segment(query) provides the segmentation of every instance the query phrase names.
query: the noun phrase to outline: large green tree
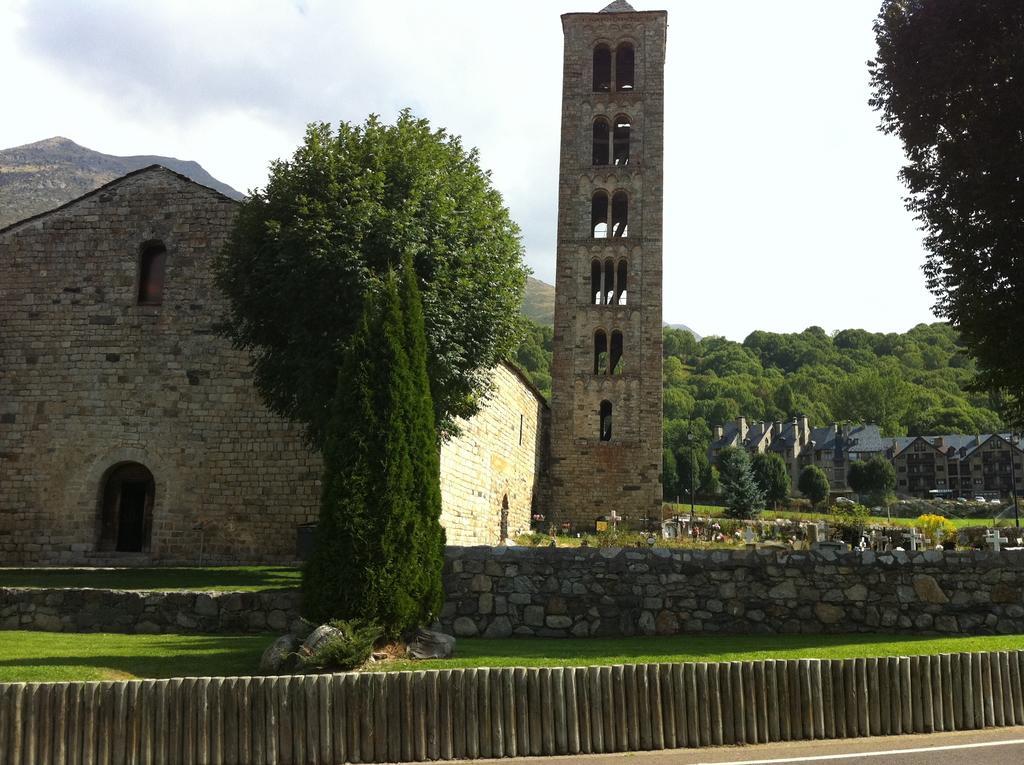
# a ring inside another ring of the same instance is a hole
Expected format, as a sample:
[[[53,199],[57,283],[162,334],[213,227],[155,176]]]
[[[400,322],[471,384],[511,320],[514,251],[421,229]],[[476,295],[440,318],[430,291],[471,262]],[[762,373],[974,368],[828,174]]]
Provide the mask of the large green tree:
[[[829,480],[823,470],[815,465],[808,465],[802,469],[798,479],[798,490],[815,505],[822,503],[829,496],[830,490]]]
[[[847,481],[851,489],[858,494],[865,495],[873,505],[882,505],[886,503],[896,486],[896,475],[892,464],[886,459],[878,454],[867,460],[853,462],[848,471]]]
[[[907,205],[923,225],[928,253],[925,269],[927,285],[937,297],[936,310],[956,327],[978,362],[978,387],[1003,392],[1005,413],[1019,421],[1024,419],[1024,277],[1021,254],[1024,249],[1024,101],[1024,5],[1018,0],[885,0],[874,27],[879,51],[871,66],[873,106],[881,112],[881,129],[900,138],[908,160],[900,174],[909,191]]]
[[[455,418],[473,415],[495,364],[512,353],[518,339],[518,310],[525,282],[520,233],[474,151],[465,150],[460,140],[403,110],[395,124],[385,124],[373,115],[361,126],[342,122],[336,130],[325,124],[312,124],[291,158],[272,162],[267,186],[253,192],[240,206],[233,233],[216,263],[216,282],[229,299],[225,330],[237,346],[251,352],[255,384],[271,410],[304,424],[311,444],[322,447],[339,369],[357,328],[364,301],[389,268],[411,256],[422,290],[427,342],[427,367],[437,425],[442,432],[451,432]]]
[[[751,466],[756,482],[764,494],[766,502],[770,503],[776,507],[787,499],[790,493],[791,483],[788,471],[784,460],[780,455],[773,453],[758,453],[751,459]]]
[[[749,456],[745,450],[731,447],[723,450],[719,456],[719,466],[721,486],[726,508],[726,515],[732,518],[747,519],[756,517],[763,510],[765,502],[764,492],[757,484]]]
[[[338,384],[325,439],[321,510],[314,551],[303,572],[303,614],[317,623],[337,618],[363,620],[379,624],[387,635],[394,637],[437,616],[443,603],[442,573],[444,537],[440,524],[439,460],[427,374],[423,318],[412,268],[407,259],[402,277],[388,271],[379,289],[365,296],[362,317],[346,349],[343,372],[337,375]]]

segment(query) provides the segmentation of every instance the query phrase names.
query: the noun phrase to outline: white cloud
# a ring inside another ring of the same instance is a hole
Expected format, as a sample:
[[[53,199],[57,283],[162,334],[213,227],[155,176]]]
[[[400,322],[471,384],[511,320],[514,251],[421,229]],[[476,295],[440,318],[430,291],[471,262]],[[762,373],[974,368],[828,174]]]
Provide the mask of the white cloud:
[[[12,107],[0,125],[0,147],[62,134],[96,150],[119,154],[152,153],[197,160],[221,180],[243,190],[264,182],[268,160],[291,153],[309,120],[362,120],[371,110],[391,119],[404,105],[475,144],[524,232],[529,262],[540,278],[553,281],[561,74],[560,11],[599,9],[539,0],[509,4],[470,2],[252,2],[22,2],[0,7],[0,67],[10,73],[6,102]],[[755,328],[792,332],[813,325],[895,331],[932,318],[922,276],[920,236],[901,202],[899,146],[875,130],[876,116],[869,110],[866,60],[874,53],[871,25],[879,0],[833,3],[799,0],[776,3],[743,0],[731,3],[666,3],[670,14],[666,128],[665,319],[739,339]]]

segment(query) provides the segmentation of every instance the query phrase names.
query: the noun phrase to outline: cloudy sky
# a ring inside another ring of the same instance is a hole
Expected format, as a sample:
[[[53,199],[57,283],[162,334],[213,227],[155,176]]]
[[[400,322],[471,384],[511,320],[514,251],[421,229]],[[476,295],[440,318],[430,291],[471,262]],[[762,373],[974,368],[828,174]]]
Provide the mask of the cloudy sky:
[[[11,147],[60,134],[95,150],[116,154],[158,154],[196,160],[215,176],[242,191],[264,184],[269,159],[290,155],[309,121],[361,121],[371,111],[392,119],[403,105],[475,144],[524,233],[527,261],[537,277],[553,283],[562,41],[559,12],[598,10],[604,5],[534,0],[500,3],[477,0],[367,0],[276,2],[5,0],[0,6],[0,71],[4,71],[4,117],[0,122],[0,147]],[[924,256],[916,224],[904,208],[897,174],[903,158],[897,140],[877,133],[877,115],[870,110],[866,62],[874,53],[871,25],[881,0],[763,0],[637,2],[635,8],[669,10],[666,135],[665,320],[739,340],[753,330],[798,331],[815,324],[832,331],[848,327],[902,332],[919,322],[934,320],[920,268]]]

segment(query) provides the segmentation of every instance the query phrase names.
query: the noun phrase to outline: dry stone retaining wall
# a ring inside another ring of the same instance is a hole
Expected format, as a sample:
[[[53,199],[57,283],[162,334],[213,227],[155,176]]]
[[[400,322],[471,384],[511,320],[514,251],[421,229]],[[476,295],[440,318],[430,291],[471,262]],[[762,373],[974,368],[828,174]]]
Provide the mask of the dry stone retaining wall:
[[[444,575],[447,596],[440,627],[459,636],[509,637],[513,636],[574,637],[701,633],[854,633],[961,634],[1024,633],[1024,552],[945,552],[939,551],[874,553],[703,551],[621,548],[449,548]]]
[[[0,684],[0,765],[59,762],[284,763],[392,762],[655,750],[703,746],[966,730],[1024,724],[1022,685],[1024,651],[908,657],[538,668],[493,668],[307,676],[203,678],[117,682]]]
[[[300,592],[296,590],[248,592],[148,592],[90,589],[28,589],[0,588],[0,629],[19,629],[67,632],[204,633],[287,632],[299,615]]]

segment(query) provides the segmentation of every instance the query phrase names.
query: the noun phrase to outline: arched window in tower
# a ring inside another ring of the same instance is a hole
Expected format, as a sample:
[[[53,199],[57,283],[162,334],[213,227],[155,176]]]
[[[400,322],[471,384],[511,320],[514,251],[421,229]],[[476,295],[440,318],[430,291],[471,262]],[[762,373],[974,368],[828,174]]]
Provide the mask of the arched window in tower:
[[[604,264],[604,296],[603,305],[614,305],[614,278],[615,274],[614,267],[614,261],[609,257]]]
[[[142,248],[139,261],[139,275],[137,301],[139,305],[158,305],[162,303],[166,254],[166,249],[161,241],[147,242]]]
[[[610,401],[604,400],[600,402],[599,415],[600,420],[599,431],[600,440],[606,442],[611,440],[612,434],[612,405]]]
[[[624,166],[629,163],[630,153],[630,135],[631,125],[629,117],[625,115],[618,115],[614,120],[613,143],[613,163],[617,166]]]
[[[606,333],[602,330],[597,330],[594,335],[594,375],[602,375],[607,373],[608,347]]]
[[[599,190],[592,196],[591,227],[592,237],[596,239],[603,239],[608,237],[608,208],[609,208],[607,191]]]
[[[607,120],[603,117],[599,117],[594,120],[593,127],[592,156],[592,165],[605,165],[609,164],[609,150],[610,126]]]
[[[592,303],[595,305],[601,305],[603,296],[602,277],[602,266],[600,261],[596,259],[592,261],[591,278],[591,289]]]
[[[617,47],[615,57],[615,74],[616,90],[621,91],[632,91],[634,88],[634,66],[635,60],[634,49],[631,43],[623,42]]]
[[[626,259],[620,259],[617,268],[616,293],[615,304],[620,305],[627,305],[627,286],[628,264]]]
[[[609,46],[604,44],[600,44],[594,48],[593,55],[593,92],[608,92],[611,88],[612,58],[611,50]]]
[[[611,335],[610,355],[609,362],[610,372],[612,375],[621,374],[623,371],[623,336],[621,331],[614,330]]]
[[[620,191],[615,193],[612,198],[611,236],[614,238],[626,238],[628,235],[628,198],[625,192]]]

